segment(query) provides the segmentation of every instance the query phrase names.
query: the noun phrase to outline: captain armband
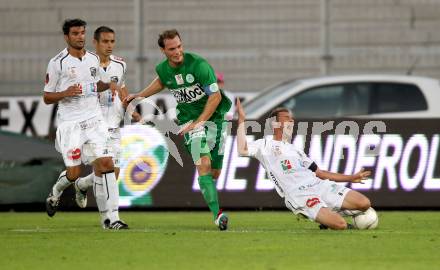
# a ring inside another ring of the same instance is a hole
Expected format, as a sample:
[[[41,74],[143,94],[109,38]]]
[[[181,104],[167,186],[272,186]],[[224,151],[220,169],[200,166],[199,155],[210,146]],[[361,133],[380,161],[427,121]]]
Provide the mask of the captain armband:
[[[219,88],[217,83],[213,83],[209,85],[203,87],[204,92],[209,96],[219,91]]]
[[[318,168],[317,164],[314,162],[308,167],[310,168],[307,168],[313,172],[317,172],[316,171]]]

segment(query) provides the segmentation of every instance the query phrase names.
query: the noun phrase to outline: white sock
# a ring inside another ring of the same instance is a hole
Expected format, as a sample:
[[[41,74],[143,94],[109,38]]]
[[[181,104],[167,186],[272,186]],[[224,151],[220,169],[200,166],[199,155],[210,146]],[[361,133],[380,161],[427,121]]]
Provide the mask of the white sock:
[[[102,177],[99,177],[95,175],[94,178],[94,184],[93,186],[94,194],[97,205],[101,218],[101,224],[103,224],[106,219],[109,219],[108,215],[107,202],[107,193],[104,189],[103,181]]]
[[[77,185],[81,190],[86,191],[88,188],[93,186],[94,178],[94,173],[92,173],[84,177],[78,179],[77,181]]]
[[[66,171],[62,171],[64,172],[61,172],[57,181],[53,187],[52,190],[52,194],[57,197],[59,198],[62,194],[65,189],[70,186],[73,182],[72,182],[68,180],[66,175],[67,175]]]
[[[103,184],[104,189],[107,193],[107,202],[108,216],[110,220],[111,223],[120,220],[119,217],[118,209],[119,205],[119,192],[118,185],[116,179],[115,173],[112,171],[113,172],[104,173],[102,174]]]

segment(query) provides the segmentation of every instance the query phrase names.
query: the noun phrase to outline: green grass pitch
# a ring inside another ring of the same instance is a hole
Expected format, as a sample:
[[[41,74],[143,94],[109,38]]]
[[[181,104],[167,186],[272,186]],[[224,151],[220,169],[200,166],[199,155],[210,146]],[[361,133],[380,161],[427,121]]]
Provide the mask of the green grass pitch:
[[[0,270],[17,269],[35,270],[64,269],[119,269],[264,269],[268,270],[283,269],[348,269],[352,270],[369,269],[440,269],[440,212],[379,212],[380,223],[376,230],[364,231],[320,231],[315,223],[297,218],[287,211],[264,211],[262,212],[229,212],[230,226],[228,231],[220,232],[212,223],[209,212],[122,212],[121,216],[132,228],[127,231],[103,231],[98,224],[98,214],[94,212],[60,212],[52,219],[47,217],[45,213],[22,213],[6,212],[0,213]]]

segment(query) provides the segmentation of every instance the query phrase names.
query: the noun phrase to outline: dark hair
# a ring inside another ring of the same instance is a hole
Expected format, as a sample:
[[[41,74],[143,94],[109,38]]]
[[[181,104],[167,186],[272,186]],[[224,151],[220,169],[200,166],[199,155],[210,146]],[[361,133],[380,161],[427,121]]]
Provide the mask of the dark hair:
[[[276,117],[276,120],[278,120],[278,114],[281,112],[286,112],[290,113],[292,112],[288,109],[284,107],[278,107],[274,109],[270,112],[269,117],[269,118]]]
[[[113,34],[115,33],[114,30],[109,27],[105,26],[101,26],[97,28],[94,32],[94,40],[99,41],[100,39],[101,33],[113,33]]]
[[[87,24],[86,22],[80,19],[76,18],[77,19],[66,19],[63,24],[62,28],[64,35],[68,35],[71,27],[79,27],[84,26],[84,28]]]
[[[176,29],[170,29],[172,30],[167,30],[163,32],[159,35],[158,44],[161,48],[165,48],[164,40],[167,39],[173,39],[177,36],[178,36],[180,40],[180,35]]]

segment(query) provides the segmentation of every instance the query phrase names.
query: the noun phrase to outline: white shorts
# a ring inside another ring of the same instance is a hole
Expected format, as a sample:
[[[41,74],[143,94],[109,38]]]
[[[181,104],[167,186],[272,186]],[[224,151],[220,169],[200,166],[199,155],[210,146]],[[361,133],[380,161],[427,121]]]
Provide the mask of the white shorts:
[[[301,214],[312,220],[315,220],[319,211],[323,207],[327,207],[335,211],[340,210],[345,197],[351,189],[332,181],[322,180],[317,183],[305,186],[302,186],[285,195],[285,205],[295,214]]]
[[[57,151],[61,153],[66,167],[78,166],[82,163],[86,164],[90,164],[96,159],[102,157],[113,157],[112,149],[108,147],[108,139],[109,137],[106,124],[104,122],[100,117],[96,117],[83,121],[68,121],[60,124],[57,129],[55,146]]]
[[[121,149],[121,138],[120,129],[118,128],[109,128],[108,131],[109,134],[108,145],[111,149],[113,153],[113,158],[114,166],[119,168],[120,167]]]

